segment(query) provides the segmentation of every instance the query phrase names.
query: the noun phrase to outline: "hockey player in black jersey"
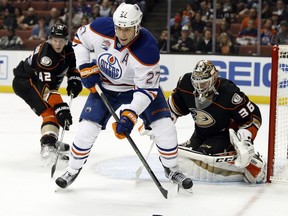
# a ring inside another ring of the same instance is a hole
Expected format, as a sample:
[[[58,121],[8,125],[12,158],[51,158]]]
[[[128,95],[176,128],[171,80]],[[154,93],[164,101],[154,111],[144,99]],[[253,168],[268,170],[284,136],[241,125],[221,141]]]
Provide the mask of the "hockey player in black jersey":
[[[46,163],[53,161],[56,156],[56,142],[58,138],[60,125],[62,127],[66,125],[65,130],[68,130],[70,125],[72,124],[72,118],[69,106],[63,101],[61,96],[58,91],[61,84],[65,76],[67,76],[67,93],[75,98],[82,91],[82,85],[79,72],[76,68],[76,63],[75,54],[70,41],[68,41],[68,31],[66,26],[62,24],[56,24],[51,29],[48,40],[38,45],[34,50],[32,55],[20,62],[14,70],[13,88],[16,94],[24,100],[37,115],[42,117],[43,121],[41,127],[41,157],[44,161]]]
[[[179,117],[191,114],[195,123],[195,129],[190,139],[185,143],[178,147],[180,156],[182,151],[191,150],[203,155],[212,156],[220,155],[226,152],[235,152],[237,157],[233,164],[243,171],[244,181],[252,183],[259,183],[265,181],[265,163],[259,154],[255,154],[253,142],[262,123],[261,114],[258,106],[254,103],[231,81],[224,78],[218,77],[218,72],[214,65],[209,61],[205,60],[201,60],[196,65],[193,72],[187,73],[180,78],[175,89],[168,99],[168,103],[173,117],[175,121]]]

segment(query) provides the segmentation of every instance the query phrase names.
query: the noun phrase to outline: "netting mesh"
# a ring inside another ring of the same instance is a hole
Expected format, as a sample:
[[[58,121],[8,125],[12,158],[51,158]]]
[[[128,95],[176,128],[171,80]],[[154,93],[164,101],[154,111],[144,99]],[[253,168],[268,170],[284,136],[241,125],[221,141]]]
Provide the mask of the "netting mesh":
[[[277,77],[276,114],[275,130],[274,163],[273,172],[271,180],[288,181],[288,150],[287,152],[288,144],[288,46],[279,46],[278,57],[278,70]]]

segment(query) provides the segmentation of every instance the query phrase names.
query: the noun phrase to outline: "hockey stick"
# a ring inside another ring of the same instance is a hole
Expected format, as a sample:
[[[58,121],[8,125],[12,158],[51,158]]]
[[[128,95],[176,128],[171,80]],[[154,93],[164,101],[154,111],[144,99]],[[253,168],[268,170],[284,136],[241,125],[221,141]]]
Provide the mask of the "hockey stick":
[[[233,162],[236,160],[237,156],[234,151],[232,154],[229,154],[229,152],[227,152],[227,155],[215,155],[211,156],[202,154],[199,152],[195,151],[188,147],[182,146],[178,146],[178,150],[179,156],[183,156],[184,157],[193,159],[197,160],[202,161],[209,164],[217,164],[222,163]]]
[[[136,175],[136,182],[138,180],[142,172],[143,168],[143,164],[140,166],[139,167],[136,171],[135,173]],[[154,138],[152,143],[145,158],[146,162],[150,154],[155,143],[155,138]]]
[[[126,132],[124,132],[127,139],[136,153],[142,163],[151,177],[154,182],[162,194],[167,200],[168,196],[168,191],[165,189],[163,187],[157,178],[154,173],[151,169],[149,165],[143,156],[135,143],[131,137],[130,134],[125,131]],[[96,89],[101,98],[109,111],[117,123],[118,121],[119,123],[119,118],[113,109],[111,105],[106,97],[103,92],[101,88],[96,83]]]
[[[59,142],[59,146],[58,146],[56,154],[57,154],[56,157],[56,158],[53,165],[51,169],[51,177],[52,179],[56,170],[56,166],[60,155],[60,151],[59,153],[61,147],[61,143],[62,144],[65,132],[65,129],[67,125],[67,121],[65,121],[64,124],[64,126],[62,130]],[[71,109],[72,102],[74,94],[72,93],[71,92],[69,104],[69,108]]]

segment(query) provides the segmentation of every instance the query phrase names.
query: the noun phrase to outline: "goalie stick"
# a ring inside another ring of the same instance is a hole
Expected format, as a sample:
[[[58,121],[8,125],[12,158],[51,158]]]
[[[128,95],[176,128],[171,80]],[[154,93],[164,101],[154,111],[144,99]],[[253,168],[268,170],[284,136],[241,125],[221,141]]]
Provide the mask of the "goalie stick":
[[[53,165],[51,169],[51,178],[53,178],[56,168],[57,163],[60,155],[61,144],[63,144],[63,140],[65,132],[66,124],[67,126],[67,121],[65,121],[64,124],[64,126],[62,130],[60,138],[59,143],[56,154],[57,154]],[[72,102],[74,94],[72,92],[70,95],[69,108],[71,109]]]
[[[179,155],[185,157],[193,159],[202,161],[209,164],[225,163],[229,162],[233,162],[236,160],[237,156],[235,153],[236,152],[230,152],[214,155],[213,156],[201,154],[202,153],[193,150],[189,147],[182,146],[178,146],[178,151]]]
[[[165,198],[168,199],[168,190],[167,190],[164,188],[163,187],[157,178],[147,162],[143,156],[135,143],[131,137],[130,134],[126,131],[124,132],[127,139],[137,155],[140,160],[144,166],[151,177],[153,181],[156,185],[157,187]],[[113,108],[106,97],[102,90],[99,86],[100,85],[96,84],[96,88],[97,92],[100,96],[105,105],[117,123],[118,121],[119,123],[119,118],[115,112]],[[177,186],[177,190],[176,194],[178,191],[178,184]]]

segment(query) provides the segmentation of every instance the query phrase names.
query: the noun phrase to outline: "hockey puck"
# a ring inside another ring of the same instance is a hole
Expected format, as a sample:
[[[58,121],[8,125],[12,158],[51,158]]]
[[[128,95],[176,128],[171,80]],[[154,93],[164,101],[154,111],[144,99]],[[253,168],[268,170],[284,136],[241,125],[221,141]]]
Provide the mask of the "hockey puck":
[[[164,215],[154,214],[151,216],[162,216]]]
[[[192,188],[193,184],[193,182],[190,178],[186,178],[182,183],[182,185],[184,189],[188,189]]]

